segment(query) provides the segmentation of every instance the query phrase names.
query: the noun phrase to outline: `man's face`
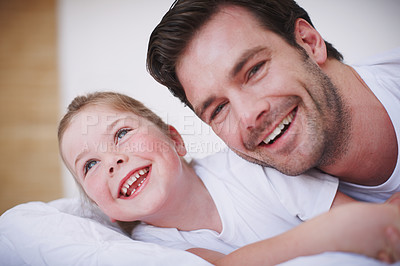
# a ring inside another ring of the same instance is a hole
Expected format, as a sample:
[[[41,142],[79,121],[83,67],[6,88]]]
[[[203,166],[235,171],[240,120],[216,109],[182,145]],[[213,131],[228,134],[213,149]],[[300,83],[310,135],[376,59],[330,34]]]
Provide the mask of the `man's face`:
[[[273,167],[287,174],[294,175],[299,174],[313,167],[330,164],[344,149],[340,142],[344,137],[340,134],[346,131],[346,121],[342,122],[344,115],[343,107],[335,88],[327,77],[305,52],[288,44],[278,35],[261,27],[248,11],[239,7],[227,7],[218,13],[196,33],[181,57],[177,66],[177,74],[189,101],[200,118],[212,127],[215,132],[227,145],[244,158],[260,164]]]

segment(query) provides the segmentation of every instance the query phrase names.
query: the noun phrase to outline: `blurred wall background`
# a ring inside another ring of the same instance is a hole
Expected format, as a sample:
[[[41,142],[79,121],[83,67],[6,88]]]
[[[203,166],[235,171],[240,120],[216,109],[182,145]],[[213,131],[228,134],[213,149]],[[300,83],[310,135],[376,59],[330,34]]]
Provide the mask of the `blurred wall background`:
[[[146,71],[145,64],[148,40],[152,31],[172,4],[171,0],[58,0],[60,85],[62,111],[75,95],[97,90],[113,90],[125,93],[140,100],[171,124],[175,126],[182,135],[189,153],[189,157],[201,157],[219,150],[225,146],[190,110],[186,108],[163,87],[154,81]],[[343,53],[346,62],[350,63],[400,45],[400,35],[397,30],[400,25],[400,0],[298,0],[296,1],[308,11],[316,27],[324,38],[332,43]],[[68,172],[64,171],[64,187],[66,195],[73,196],[75,184]]]
[[[0,0],[0,213],[17,204],[33,200],[48,201],[62,196],[62,183],[56,136],[56,125],[58,119],[59,101],[58,75],[57,64],[57,27],[56,0]]]
[[[225,146],[206,126],[163,87],[155,82],[146,72],[145,63],[147,44],[150,33],[170,6],[173,0],[0,0],[0,187],[0,213],[19,203],[35,200],[49,201],[63,196],[70,197],[78,195],[72,178],[59,161],[56,134],[57,124],[67,105],[76,95],[97,90],[112,90],[122,92],[139,99],[181,132],[189,152],[189,157],[201,157],[221,149]],[[320,34],[343,53],[346,63],[352,63],[364,58],[400,45],[400,35],[397,30],[400,25],[400,0],[297,0],[307,10]]]

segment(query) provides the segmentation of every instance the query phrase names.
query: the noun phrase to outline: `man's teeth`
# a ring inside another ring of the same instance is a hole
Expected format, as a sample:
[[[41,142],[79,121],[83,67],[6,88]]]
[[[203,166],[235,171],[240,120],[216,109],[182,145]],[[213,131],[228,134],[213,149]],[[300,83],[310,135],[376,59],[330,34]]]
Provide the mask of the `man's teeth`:
[[[275,140],[276,137],[281,135],[284,131],[284,130],[292,121],[294,117],[294,113],[292,111],[288,116],[284,118],[281,122],[268,137],[263,140],[264,143],[268,144],[272,144]]]
[[[142,176],[146,174],[149,170],[148,168],[144,168],[132,174],[132,175],[124,184],[121,189],[120,193],[124,196],[129,196],[133,193],[134,193],[136,189],[134,189],[130,192],[128,193],[129,188]],[[140,181],[137,185],[137,187],[140,187],[146,179],[146,177],[140,180]]]

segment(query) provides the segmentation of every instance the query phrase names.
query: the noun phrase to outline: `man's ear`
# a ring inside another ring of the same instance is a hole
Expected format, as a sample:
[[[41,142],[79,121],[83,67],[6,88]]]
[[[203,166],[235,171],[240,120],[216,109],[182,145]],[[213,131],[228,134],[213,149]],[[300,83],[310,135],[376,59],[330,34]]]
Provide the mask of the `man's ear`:
[[[297,43],[305,49],[308,54],[317,64],[321,65],[326,62],[327,56],[327,52],[325,42],[317,30],[312,27],[306,20],[300,18],[295,21],[295,38]]]
[[[186,148],[185,147],[184,142],[180,134],[179,133],[173,126],[169,125],[168,126],[169,134],[175,145],[175,148],[179,156],[185,156],[187,152]]]

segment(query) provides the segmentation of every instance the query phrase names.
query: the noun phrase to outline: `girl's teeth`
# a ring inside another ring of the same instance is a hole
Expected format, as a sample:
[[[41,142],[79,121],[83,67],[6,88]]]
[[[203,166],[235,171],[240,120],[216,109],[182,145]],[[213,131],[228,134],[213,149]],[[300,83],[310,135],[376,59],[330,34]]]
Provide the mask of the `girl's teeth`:
[[[129,186],[133,184],[137,179],[135,177],[131,177],[128,181],[127,183]]]
[[[138,187],[140,187],[146,179],[145,177],[138,185]]]
[[[148,171],[147,167],[146,169],[142,169],[133,174],[125,183],[122,187],[120,193],[124,196],[128,196],[132,195],[135,191],[137,189],[133,189],[133,191],[129,193],[131,195],[127,195],[129,187],[141,176],[147,173]],[[145,177],[138,185],[138,187],[141,186],[146,179]]]

